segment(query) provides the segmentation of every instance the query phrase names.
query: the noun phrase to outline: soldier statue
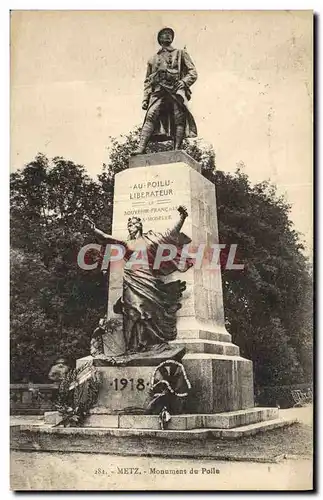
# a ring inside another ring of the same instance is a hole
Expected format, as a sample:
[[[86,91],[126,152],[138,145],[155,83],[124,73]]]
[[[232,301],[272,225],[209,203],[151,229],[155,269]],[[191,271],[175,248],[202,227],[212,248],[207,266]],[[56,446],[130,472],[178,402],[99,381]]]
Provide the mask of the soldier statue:
[[[148,62],[147,72],[144,84],[144,96],[142,106],[146,113],[141,133],[139,145],[134,154],[143,154],[150,141],[158,142],[172,140],[175,148],[180,150],[184,137],[197,137],[197,128],[193,117],[187,107],[187,103],[191,97],[190,87],[197,79],[197,73],[194,65],[187,51],[176,49],[171,45],[174,38],[174,31],[170,28],[164,28],[158,33],[157,40],[161,47],[159,51]]]

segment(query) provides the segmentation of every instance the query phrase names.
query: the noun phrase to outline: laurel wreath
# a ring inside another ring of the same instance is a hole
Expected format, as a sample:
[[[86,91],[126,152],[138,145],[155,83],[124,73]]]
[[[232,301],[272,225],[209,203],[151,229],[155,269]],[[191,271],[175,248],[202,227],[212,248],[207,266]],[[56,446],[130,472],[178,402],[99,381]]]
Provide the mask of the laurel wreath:
[[[159,369],[163,367],[171,364],[180,367],[182,374],[187,386],[187,389],[190,390],[191,388],[191,384],[187,376],[184,366],[180,362],[173,360],[166,360],[158,365],[155,369],[152,375],[151,380],[151,391],[154,391],[159,385],[163,385],[167,387],[168,391],[172,394],[178,397],[183,398],[188,396],[188,392],[179,393],[175,391],[167,380],[163,379],[155,383],[155,377]],[[164,392],[158,393],[153,392],[155,396],[162,396]]]
[[[97,370],[87,364],[80,368],[69,371],[64,377],[59,384],[57,398],[54,406],[61,416],[61,421],[55,426],[62,425],[65,427],[76,427],[82,425],[90,410],[96,403],[101,382]],[[80,383],[80,379],[85,370],[90,368],[92,374],[82,383]]]

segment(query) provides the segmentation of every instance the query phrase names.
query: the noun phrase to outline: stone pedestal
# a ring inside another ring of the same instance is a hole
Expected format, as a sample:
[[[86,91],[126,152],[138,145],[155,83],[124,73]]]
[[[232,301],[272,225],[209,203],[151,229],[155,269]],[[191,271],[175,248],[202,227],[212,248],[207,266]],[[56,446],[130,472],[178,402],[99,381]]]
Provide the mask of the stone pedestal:
[[[117,367],[113,366],[97,367],[97,369],[101,376],[101,380],[98,403],[98,408],[104,407],[107,413],[116,413],[120,411],[130,413],[134,412],[138,409],[142,409],[146,408],[149,395],[149,391],[151,383],[151,377],[153,373],[154,367],[148,366],[123,366]]]
[[[182,347],[172,346],[168,349],[165,349],[158,352],[142,354],[139,353],[129,356],[118,357],[117,364],[108,359],[100,358],[95,358],[88,356],[77,360],[76,368],[80,368],[86,365],[95,367],[100,377],[100,387],[96,407],[92,413],[96,415],[109,414],[109,415],[121,412],[131,414],[145,411],[151,399],[149,392],[152,385],[152,377],[157,366],[167,360],[171,359],[177,361],[181,361],[185,351]]]
[[[219,269],[209,269],[209,260],[204,259],[200,268],[194,267],[185,273],[174,273],[167,277],[168,280],[182,279],[186,281],[186,290],[183,295],[182,307],[177,313],[177,326],[178,334],[174,344],[186,348],[187,354],[182,359],[192,385],[192,389],[187,408],[188,413],[211,413],[237,410],[254,407],[252,362],[239,356],[239,347],[231,343],[231,335],[225,330],[221,274]],[[116,174],[115,181],[112,234],[121,239],[127,239],[127,222],[129,217],[138,216],[142,219],[144,233],[150,230],[163,233],[166,229],[172,228],[178,219],[177,206],[182,205],[186,206],[189,215],[184,224],[182,230],[192,241],[191,251],[196,250],[198,245],[204,245],[206,251],[219,242],[215,188],[213,184],[201,175],[199,164],[183,151],[174,151],[137,156],[130,159],[129,169]],[[113,305],[122,294],[122,265],[116,263],[110,267],[108,310],[108,318],[121,318],[113,313]]]

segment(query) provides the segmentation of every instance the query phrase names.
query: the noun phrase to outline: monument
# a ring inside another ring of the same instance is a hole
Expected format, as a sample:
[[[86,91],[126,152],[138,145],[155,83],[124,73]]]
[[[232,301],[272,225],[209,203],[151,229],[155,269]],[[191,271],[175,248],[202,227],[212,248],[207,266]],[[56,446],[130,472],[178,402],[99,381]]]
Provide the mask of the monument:
[[[187,52],[174,49],[171,45],[175,34],[171,28],[165,28],[157,34],[161,49],[149,62],[144,88],[143,108],[147,110],[138,148],[129,160],[129,168],[115,175],[112,236],[96,228],[94,222],[88,219],[89,226],[95,236],[106,244],[122,247],[124,266],[117,265],[112,259],[110,263],[109,291],[107,317],[118,325],[112,334],[102,334],[102,353],[78,360],[78,367],[90,362],[101,372],[102,384],[97,405],[86,425],[109,427],[112,415],[128,414],[133,428],[159,428],[158,420],[146,420],[146,415],[164,410],[183,418],[191,427],[234,427],[243,423],[254,423],[278,416],[276,409],[254,409],[252,362],[240,356],[239,347],[232,343],[230,334],[225,327],[221,275],[220,267],[210,269],[210,259],[204,255],[219,244],[216,199],[216,187],[201,174],[201,166],[184,151],[180,150],[183,138],[197,133],[194,119],[186,106],[191,94],[190,87],[197,78],[196,69]],[[169,404],[153,407],[151,402],[157,394],[151,389],[162,382],[165,386],[163,396],[185,394],[181,405]],[[174,151],[144,154],[149,141],[173,140]],[[165,245],[175,247],[176,251],[170,257],[164,254]],[[141,251],[147,258],[146,264],[138,257]],[[172,362],[181,372],[171,371]],[[122,418],[116,426],[122,425]]]
[[[216,197],[216,186],[201,174],[201,165],[181,149],[184,137],[197,136],[196,124],[188,108],[192,85],[197,79],[196,69],[187,51],[173,49],[174,30],[165,27],[157,36],[161,49],[149,61],[144,87],[143,107],[146,111],[138,147],[129,159],[129,167],[115,175],[112,234],[107,234],[96,227],[95,222],[85,216],[89,232],[105,247],[104,258],[109,264],[109,291],[106,317],[100,319],[91,339],[90,355],[77,360],[77,370],[72,385],[78,395],[79,406],[91,400],[90,406],[82,414],[85,419],[81,431],[54,428],[50,432],[45,428],[37,433],[37,449],[61,449],[62,445],[54,441],[57,435],[66,450],[85,451],[92,448],[95,439],[97,452],[109,453],[202,456],[214,456],[213,440],[235,438],[289,424],[288,420],[279,419],[277,408],[254,408],[252,361],[242,357],[225,326],[221,273],[217,260],[219,256],[219,242]],[[174,150],[147,154],[146,148],[150,141],[172,140]],[[60,425],[58,411],[45,416],[45,423]],[[92,392],[86,383],[93,375],[96,381]],[[76,444],[67,437],[78,431]],[[75,411],[67,403],[67,418]],[[95,390],[95,406],[91,402]],[[194,450],[191,445],[193,438],[195,442]],[[66,399],[71,400],[68,391]]]

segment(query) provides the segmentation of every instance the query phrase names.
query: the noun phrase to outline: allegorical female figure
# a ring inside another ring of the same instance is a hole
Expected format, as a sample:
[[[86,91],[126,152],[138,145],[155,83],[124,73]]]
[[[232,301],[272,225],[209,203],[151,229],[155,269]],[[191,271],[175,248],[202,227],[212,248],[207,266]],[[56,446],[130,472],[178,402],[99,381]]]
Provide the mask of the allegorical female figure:
[[[140,218],[134,217],[128,219],[128,225],[129,238],[125,241],[121,241],[97,229],[92,221],[87,219],[94,233],[106,243],[111,243],[123,245],[125,250],[124,258],[125,262],[123,280],[123,288],[122,295],[114,305],[114,313],[123,315],[123,331],[126,349],[126,353],[145,351],[156,348],[176,338],[176,312],[181,306],[180,301],[186,285],[184,281],[178,280],[167,283],[163,282],[163,277],[168,275],[177,270],[185,271],[193,264],[188,260],[179,270],[178,266],[183,245],[192,242],[187,236],[180,232],[188,213],[185,207],[179,206],[178,211],[180,216],[178,222],[170,229],[163,233],[158,233],[153,231],[143,232],[143,226]],[[159,268],[153,269],[158,246],[163,244],[172,245],[177,248],[177,254],[172,261],[163,262]],[[143,248],[148,258],[149,266],[127,265],[134,254],[142,251]]]

